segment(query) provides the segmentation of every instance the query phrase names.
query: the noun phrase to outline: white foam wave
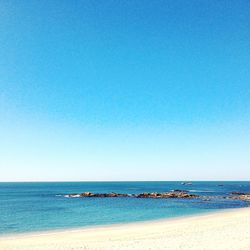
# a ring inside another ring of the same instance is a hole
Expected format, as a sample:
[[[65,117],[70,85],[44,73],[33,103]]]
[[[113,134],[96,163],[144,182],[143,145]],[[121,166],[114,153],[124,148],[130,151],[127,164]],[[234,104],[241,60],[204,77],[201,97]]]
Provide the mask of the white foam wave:
[[[206,193],[215,192],[213,191],[209,190],[211,191],[207,190],[187,190],[190,192],[199,192],[203,193],[208,192]]]

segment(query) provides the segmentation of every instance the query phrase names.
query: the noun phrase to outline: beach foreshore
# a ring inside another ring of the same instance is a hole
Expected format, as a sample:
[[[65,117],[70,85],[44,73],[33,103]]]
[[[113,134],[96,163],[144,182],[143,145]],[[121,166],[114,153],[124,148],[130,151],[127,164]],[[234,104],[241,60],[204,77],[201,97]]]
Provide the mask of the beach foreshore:
[[[102,226],[90,228],[72,229],[57,231],[53,231],[30,233],[18,235],[0,236],[0,250],[57,250],[104,249],[144,249],[149,249],[153,250],[160,249],[204,249],[208,250],[219,249],[250,249],[250,207],[247,208],[233,209],[220,211],[212,213],[193,216],[170,219],[116,225]]]

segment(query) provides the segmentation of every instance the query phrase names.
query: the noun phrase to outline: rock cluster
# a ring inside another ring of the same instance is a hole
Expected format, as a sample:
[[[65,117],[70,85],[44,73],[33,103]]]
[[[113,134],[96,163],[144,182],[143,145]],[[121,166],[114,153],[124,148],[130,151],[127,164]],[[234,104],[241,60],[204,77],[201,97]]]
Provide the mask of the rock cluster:
[[[189,193],[185,190],[181,190],[177,189],[169,192],[160,192],[162,193],[154,192],[147,192],[136,194],[124,194],[112,192],[110,193],[96,193],[88,192],[78,193],[68,194],[64,197],[73,198],[95,197],[101,197],[103,198],[108,197],[112,198],[121,197],[142,198],[163,198],[167,199],[170,198],[191,199],[196,199],[198,198],[203,200],[204,201],[209,201],[216,198],[217,199],[228,199],[239,200],[250,201],[250,195],[249,193],[237,192],[232,192],[231,195],[227,196],[201,196]]]
[[[149,193],[131,194],[127,194],[113,193],[115,192],[109,193],[95,193],[87,192],[76,194],[69,194],[64,197],[68,197],[70,198],[89,197],[114,197],[112,198],[119,197],[125,197],[144,198],[199,198],[199,196],[198,195],[190,194],[186,192],[181,192],[183,191],[179,190],[174,192],[173,191],[169,192],[157,193],[158,192]]]
[[[243,200],[250,201],[250,195],[249,193],[237,192],[233,192],[230,194],[234,195],[229,197],[232,199],[239,200]]]
[[[189,194],[185,192],[181,192],[177,191],[179,192],[171,192],[157,193],[153,192],[155,193],[143,193],[136,195],[135,196],[135,197],[140,198],[199,198],[199,196],[198,195],[190,194]]]
[[[247,193],[240,192],[235,191],[230,193],[233,195],[247,195]]]

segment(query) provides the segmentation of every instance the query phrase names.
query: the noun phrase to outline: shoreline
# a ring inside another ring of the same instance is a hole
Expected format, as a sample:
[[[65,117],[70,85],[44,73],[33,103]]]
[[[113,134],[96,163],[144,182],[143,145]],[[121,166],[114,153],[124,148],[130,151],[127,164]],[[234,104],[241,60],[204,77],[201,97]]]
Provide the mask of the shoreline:
[[[238,210],[249,208],[250,207],[242,207],[240,208],[218,209],[211,209],[211,211],[189,214],[179,215],[171,217],[165,217],[157,219],[151,219],[139,221],[122,222],[116,223],[105,224],[91,225],[75,227],[63,228],[54,229],[42,230],[32,231],[1,234],[0,235],[0,240],[3,238],[11,238],[31,236],[36,236],[52,234],[57,233],[74,232],[94,230],[103,230],[115,227],[133,226],[149,224],[154,223],[169,222],[192,218],[201,217],[213,214],[228,212]]]
[[[243,208],[223,209],[201,214],[194,214],[186,216],[182,216],[155,220],[114,224],[75,228],[23,233],[18,234],[4,235],[0,235],[0,249],[4,249],[9,250],[13,249],[24,250],[33,248],[50,250],[54,248],[61,249],[82,249],[99,249],[98,246],[102,249],[122,249],[121,245],[126,245],[126,249],[137,249],[134,245],[141,245],[139,249],[149,249],[147,244],[158,245],[155,249],[163,249],[167,239],[168,243],[172,242],[172,249],[179,247],[183,242],[196,244],[197,239],[197,235],[201,235],[209,240],[206,244],[210,245],[219,241],[218,234],[232,235],[227,240],[227,242],[234,240],[231,244],[235,244],[235,239],[239,243],[243,246],[245,243],[248,248],[250,245],[250,207]],[[208,248],[204,245],[204,249],[216,249],[216,247]],[[219,249],[225,249],[220,245]],[[236,247],[231,249],[241,249]]]

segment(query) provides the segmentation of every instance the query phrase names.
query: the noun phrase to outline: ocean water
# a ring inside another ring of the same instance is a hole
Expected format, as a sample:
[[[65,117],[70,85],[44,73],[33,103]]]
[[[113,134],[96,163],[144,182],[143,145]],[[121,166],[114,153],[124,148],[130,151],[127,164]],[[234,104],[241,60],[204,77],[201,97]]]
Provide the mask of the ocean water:
[[[130,193],[153,192],[160,192],[169,191],[173,189],[183,189],[188,190],[192,193],[202,195],[228,195],[233,191],[250,192],[250,182],[192,182],[192,185],[182,185],[181,182],[165,182],[77,182],[23,183],[0,183],[0,234],[7,234],[56,229],[72,228],[108,224],[142,221],[203,213],[215,210],[250,206],[250,202],[235,200],[217,199],[209,201],[204,201],[200,199],[149,199],[127,198],[67,198],[63,195],[71,193],[78,193],[86,191],[103,193],[107,192]]]

